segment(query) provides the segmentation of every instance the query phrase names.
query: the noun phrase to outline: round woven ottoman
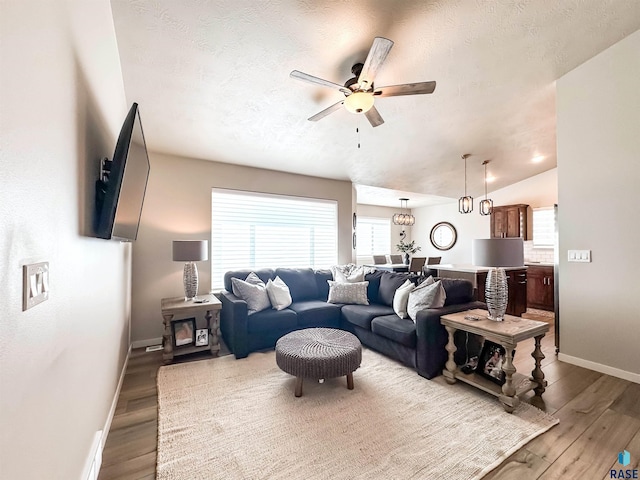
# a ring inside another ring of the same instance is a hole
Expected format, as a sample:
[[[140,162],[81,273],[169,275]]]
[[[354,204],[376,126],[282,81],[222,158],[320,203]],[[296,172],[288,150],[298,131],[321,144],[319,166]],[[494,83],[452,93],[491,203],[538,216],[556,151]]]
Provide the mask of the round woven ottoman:
[[[352,334],[342,330],[327,328],[309,328],[292,332],[280,338],[276,344],[276,363],[283,371],[297,377],[295,391],[295,396],[299,398],[302,394],[302,386],[304,378],[317,380],[345,376],[347,377],[347,388],[354,389],[353,372],[361,365],[362,351],[360,341]]]

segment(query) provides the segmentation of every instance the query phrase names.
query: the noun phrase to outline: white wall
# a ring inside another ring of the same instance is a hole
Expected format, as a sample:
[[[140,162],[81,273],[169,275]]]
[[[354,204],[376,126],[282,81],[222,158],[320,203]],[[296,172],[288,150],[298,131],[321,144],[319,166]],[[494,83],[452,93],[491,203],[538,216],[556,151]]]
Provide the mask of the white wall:
[[[183,264],[171,260],[171,241],[177,239],[210,239],[211,217],[211,189],[215,187],[334,200],[338,201],[338,258],[340,263],[350,263],[353,257],[352,242],[352,183],[348,182],[298,175],[215,162],[150,153],[151,171],[144,204],[138,238],[134,245],[133,271],[132,338],[138,344],[152,343],[162,336],[161,298],[183,296],[184,292],[182,281]],[[199,292],[209,292],[211,284],[209,262],[198,262],[199,280]]]
[[[640,200],[640,30],[567,74],[557,81],[557,118],[559,199],[561,359],[640,382],[640,311],[637,306],[640,293],[638,239],[640,235],[640,225],[637,219]],[[592,263],[567,263],[567,249],[591,249]]]
[[[100,157],[112,155],[116,134],[127,110],[108,0],[85,2],[59,2],[28,0],[3,0],[0,17],[0,139],[0,459],[0,476],[4,479],[80,479],[95,432],[104,428],[129,346],[130,246],[84,236],[91,231],[94,186]],[[22,265],[43,261],[50,262],[51,295],[48,301],[22,312]]]
[[[426,207],[413,208],[413,212],[416,218],[416,224],[413,228],[413,237],[422,248],[422,252],[427,256],[442,256],[441,263],[470,264],[472,260],[471,255],[472,240],[479,238],[490,238],[490,216],[480,216],[477,206],[481,198],[475,198],[474,203],[474,211],[468,214],[459,214],[458,209],[457,198],[448,204]],[[543,173],[509,186],[489,193],[488,197],[494,201],[494,205],[527,204],[534,208],[538,207],[551,206],[558,201],[557,169],[554,168]],[[442,221],[450,222],[456,229],[458,234],[458,239],[454,247],[449,250],[441,252],[431,245],[430,238],[430,232],[434,225]]]

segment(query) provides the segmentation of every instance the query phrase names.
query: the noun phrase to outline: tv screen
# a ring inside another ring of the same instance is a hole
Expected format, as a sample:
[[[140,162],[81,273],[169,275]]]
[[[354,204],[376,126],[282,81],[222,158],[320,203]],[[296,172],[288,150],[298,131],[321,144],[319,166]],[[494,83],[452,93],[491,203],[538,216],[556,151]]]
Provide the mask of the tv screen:
[[[112,161],[106,160],[103,165],[101,177],[97,182],[96,203],[98,218],[96,231],[98,238],[132,241],[137,238],[139,224],[150,167],[137,102],[133,104],[124,122],[118,138]]]

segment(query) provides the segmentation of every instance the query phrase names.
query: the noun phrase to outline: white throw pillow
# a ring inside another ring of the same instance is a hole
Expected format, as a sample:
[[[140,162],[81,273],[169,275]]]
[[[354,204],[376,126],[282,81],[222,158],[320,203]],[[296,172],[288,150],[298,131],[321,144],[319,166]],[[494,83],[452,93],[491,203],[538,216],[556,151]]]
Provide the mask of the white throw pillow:
[[[255,273],[251,272],[247,277],[245,281],[235,278],[231,278],[232,286],[232,290],[235,295],[243,300],[247,303],[248,311],[249,315],[266,309],[271,307],[271,303],[264,284]]]
[[[446,293],[441,281],[439,279],[437,282],[433,283],[424,282],[410,292],[408,301],[407,310],[410,318],[415,322],[418,311],[428,308],[439,308],[443,307],[446,299]]]
[[[281,310],[291,305],[292,299],[289,288],[283,280],[278,276],[273,280],[269,279],[265,288],[272,306],[276,310]]]
[[[353,283],[344,283],[328,280],[329,285],[330,286],[327,303],[350,304],[354,304],[369,305],[367,294],[368,281]]]
[[[407,308],[409,296],[410,292],[416,288],[411,280],[407,279],[404,284],[399,287],[396,291],[394,295],[393,302],[393,308],[397,315],[401,318],[408,318]]]
[[[336,269],[334,272],[334,280],[338,282],[345,283],[356,283],[364,281],[365,272],[363,267],[358,267],[353,269],[348,273],[341,271],[343,270]]]

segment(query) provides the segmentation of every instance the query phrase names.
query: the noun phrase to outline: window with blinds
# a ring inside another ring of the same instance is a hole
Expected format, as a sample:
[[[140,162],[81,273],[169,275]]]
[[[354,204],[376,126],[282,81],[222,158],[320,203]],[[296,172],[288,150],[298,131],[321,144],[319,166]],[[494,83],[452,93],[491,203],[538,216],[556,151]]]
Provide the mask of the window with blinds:
[[[553,207],[533,208],[533,246],[536,248],[550,248],[554,246],[555,238],[554,213]]]
[[[386,218],[358,217],[357,222],[357,256],[369,256],[381,254],[386,254],[391,251],[390,240],[390,219]]]
[[[211,263],[211,279],[212,289],[222,289],[224,272],[246,268],[257,269],[261,268],[298,267],[326,268],[337,263],[337,202],[324,200],[219,189],[212,189]]]

